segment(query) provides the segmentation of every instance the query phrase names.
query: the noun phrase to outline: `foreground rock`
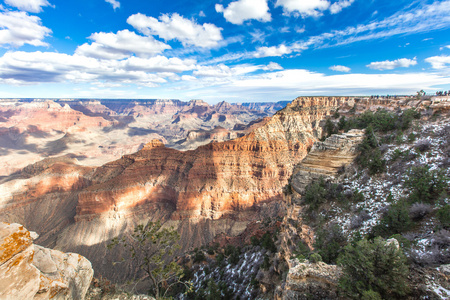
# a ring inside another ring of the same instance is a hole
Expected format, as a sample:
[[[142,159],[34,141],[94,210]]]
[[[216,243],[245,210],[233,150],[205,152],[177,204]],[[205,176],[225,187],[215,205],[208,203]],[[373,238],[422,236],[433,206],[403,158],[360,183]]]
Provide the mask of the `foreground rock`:
[[[299,263],[297,259],[291,261],[292,265],[287,276],[284,289],[280,298],[284,300],[297,299],[335,299],[339,298],[337,288],[338,280],[342,273],[341,269],[335,265],[329,265],[322,262],[314,263],[304,262],[306,263]]]
[[[10,224],[1,222],[0,225],[0,299],[84,299],[88,288],[93,276],[93,270],[89,261],[80,255],[72,253],[65,253],[58,251],[45,248],[32,243],[33,237],[37,237],[36,233],[31,233],[18,223]]]

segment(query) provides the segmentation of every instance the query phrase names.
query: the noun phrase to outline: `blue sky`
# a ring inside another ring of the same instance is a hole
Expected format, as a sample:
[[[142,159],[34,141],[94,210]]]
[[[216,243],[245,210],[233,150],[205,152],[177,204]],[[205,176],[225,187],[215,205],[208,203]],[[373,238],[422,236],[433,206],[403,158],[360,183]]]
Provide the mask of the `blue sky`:
[[[213,103],[224,100],[234,102],[290,100],[300,95],[343,95],[412,94],[421,89],[433,94],[436,90],[450,90],[450,0],[435,1],[427,0],[226,0],[207,1],[189,0],[2,0],[0,4],[0,98],[172,98],[184,100],[201,99]]]

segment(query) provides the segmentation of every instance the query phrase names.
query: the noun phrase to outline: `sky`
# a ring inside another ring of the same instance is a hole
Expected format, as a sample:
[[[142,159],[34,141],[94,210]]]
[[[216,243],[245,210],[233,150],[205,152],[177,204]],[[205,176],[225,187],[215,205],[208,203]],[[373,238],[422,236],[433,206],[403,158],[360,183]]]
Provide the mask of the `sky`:
[[[202,99],[210,103],[222,101],[242,102],[291,100],[299,96],[307,96],[413,94],[422,89],[429,94],[441,90],[450,90],[450,0],[212,0],[12,0],[2,0],[0,4],[0,98],[76,98],[179,99],[183,100]]]

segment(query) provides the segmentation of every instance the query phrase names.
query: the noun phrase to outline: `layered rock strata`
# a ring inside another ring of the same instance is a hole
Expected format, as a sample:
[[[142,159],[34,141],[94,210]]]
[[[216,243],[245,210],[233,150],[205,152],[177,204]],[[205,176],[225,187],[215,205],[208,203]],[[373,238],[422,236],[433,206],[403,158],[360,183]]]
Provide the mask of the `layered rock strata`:
[[[0,223],[0,299],[84,299],[93,276],[93,270],[89,261],[80,255],[73,253],[65,253],[55,250],[49,249],[33,244],[33,238],[37,234],[31,233],[19,224]]]
[[[343,274],[341,270],[337,265],[329,265],[322,262],[314,263],[300,263],[296,259],[294,259],[288,273],[283,291],[278,291],[281,296],[275,297],[278,299],[288,300],[295,299],[338,299],[339,297],[337,286],[339,277]]]
[[[167,203],[175,209],[171,219],[202,218],[218,219],[234,212],[249,210],[259,203],[280,200],[282,187],[286,185],[295,164],[300,161],[321,134],[320,121],[345,102],[345,98],[325,98],[296,99],[263,126],[257,128],[246,136],[229,141],[209,144],[192,151],[183,152],[165,147],[159,140],[154,140],[144,146],[142,150],[132,155],[126,155],[121,159],[98,168],[92,178],[94,184],[79,193],[76,220],[88,219],[100,214],[116,211],[121,211],[147,203]]]
[[[346,133],[340,134],[334,134],[329,137],[323,142],[317,141],[313,146],[310,152],[294,170],[291,182],[291,186],[297,193],[302,194],[306,186],[315,179],[317,179],[322,176],[325,177],[331,177],[337,174],[339,169],[353,162],[357,154],[357,147],[364,138],[364,130],[353,129]]]

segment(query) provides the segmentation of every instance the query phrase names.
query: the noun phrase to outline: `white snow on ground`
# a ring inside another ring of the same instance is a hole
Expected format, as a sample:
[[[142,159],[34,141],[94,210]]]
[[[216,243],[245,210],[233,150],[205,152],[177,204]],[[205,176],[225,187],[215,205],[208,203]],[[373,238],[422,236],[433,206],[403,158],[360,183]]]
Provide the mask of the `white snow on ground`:
[[[418,125],[416,124],[413,133],[416,137],[414,141],[408,141],[405,135],[402,145],[392,144],[384,145],[387,149],[383,156],[387,163],[387,169],[385,174],[370,177],[363,172],[357,173],[351,177],[346,179],[342,182],[344,189],[358,191],[364,195],[366,201],[352,205],[349,212],[345,213],[333,202],[330,213],[334,217],[328,220],[340,225],[344,233],[352,234],[358,231],[363,235],[368,233],[377,223],[389,206],[402,198],[406,198],[410,193],[403,185],[407,178],[407,174],[395,168],[395,164],[392,160],[396,151],[400,151],[405,154],[409,154],[412,159],[408,161],[403,162],[407,170],[415,166],[429,166],[431,170],[442,169],[441,165],[445,160],[447,156],[443,148],[446,144],[449,137],[446,134],[445,128],[450,126],[449,119],[437,122]],[[418,256],[427,255],[427,249],[431,244],[431,239],[433,231],[433,224],[426,224],[420,234],[416,238],[417,245],[414,246],[414,250]],[[359,228],[351,229],[351,220],[361,211],[365,211],[369,215]],[[429,144],[429,150],[422,153],[416,148],[421,143],[426,143],[427,140]],[[446,173],[450,178],[450,169],[446,168]],[[403,159],[400,156],[397,161]],[[446,199],[447,204],[450,199]],[[390,195],[391,199],[387,199]]]

